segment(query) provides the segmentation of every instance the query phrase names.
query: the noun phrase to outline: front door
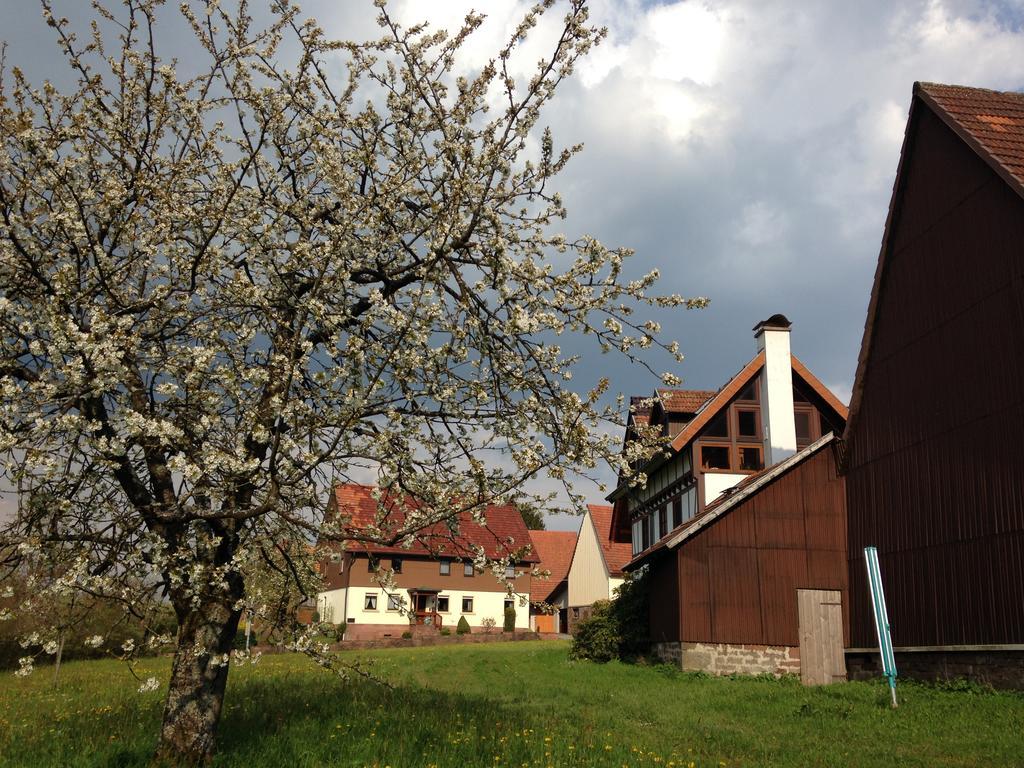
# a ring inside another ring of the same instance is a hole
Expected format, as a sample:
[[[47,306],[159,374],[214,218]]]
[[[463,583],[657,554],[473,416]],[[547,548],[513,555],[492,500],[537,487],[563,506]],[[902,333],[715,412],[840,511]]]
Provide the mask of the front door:
[[[416,595],[416,600],[415,609],[417,613],[426,612],[434,612],[436,609],[436,595],[420,593]]]

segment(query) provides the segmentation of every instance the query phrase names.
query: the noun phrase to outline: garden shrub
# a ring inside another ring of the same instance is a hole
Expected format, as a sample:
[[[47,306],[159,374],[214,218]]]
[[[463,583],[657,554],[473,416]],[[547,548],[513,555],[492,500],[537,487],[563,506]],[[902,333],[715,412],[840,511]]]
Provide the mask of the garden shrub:
[[[485,634],[489,634],[495,629],[496,625],[496,620],[492,617],[485,617],[482,621],[482,627]]]
[[[503,632],[515,632],[516,614],[515,606],[507,606],[504,611],[504,617]]]
[[[443,627],[440,631],[441,636],[450,636],[451,634],[451,629],[447,627]]]
[[[411,631],[407,630],[402,632],[401,637],[404,639],[411,639],[413,635]]]
[[[574,659],[586,659],[602,663],[615,659],[632,660],[646,654],[649,649],[647,585],[645,575],[628,577],[622,585],[615,590],[615,599],[597,601],[592,605],[590,617],[576,623],[570,657]]]
[[[461,616],[457,625],[456,634],[461,635],[470,634],[470,627],[467,620],[466,620],[465,616]]]

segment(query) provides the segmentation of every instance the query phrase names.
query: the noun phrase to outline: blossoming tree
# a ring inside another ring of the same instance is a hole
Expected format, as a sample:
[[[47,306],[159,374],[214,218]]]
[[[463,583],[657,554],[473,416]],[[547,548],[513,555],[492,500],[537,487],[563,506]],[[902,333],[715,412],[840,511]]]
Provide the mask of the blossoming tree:
[[[564,209],[550,182],[580,148],[557,149],[549,131],[536,132],[542,109],[603,32],[588,25],[584,0],[567,0],[553,48],[529,78],[515,76],[509,65],[552,1],[531,9],[504,48],[472,76],[454,76],[453,66],[482,17],[471,13],[454,33],[400,25],[379,2],[380,39],[357,43],[333,41],[286,0],[277,0],[270,24],[256,25],[244,3],[186,2],[181,8],[201,53],[182,66],[162,55],[157,32],[160,0],[126,0],[116,12],[97,5],[98,22],[81,38],[43,2],[45,16],[78,83],[65,93],[5,65],[0,86],[0,447],[3,481],[18,490],[18,510],[0,538],[0,561],[8,573],[51,573],[32,582],[34,595],[105,597],[143,618],[150,605],[169,602],[178,618],[175,652],[157,754],[176,763],[204,763],[212,754],[232,645],[243,610],[258,611],[264,595],[246,575],[262,568],[309,595],[308,570],[294,553],[320,529],[326,487],[356,471],[374,470],[382,486],[417,500],[396,529],[385,521],[347,537],[387,543],[406,541],[418,530],[516,494],[525,481],[543,474],[566,483],[609,459],[620,472],[654,443],[638,441],[626,457],[601,421],[617,416],[604,400],[606,383],[579,394],[567,385],[576,359],[558,346],[563,335],[590,334],[602,347],[635,359],[638,349],[661,345],[657,323],[635,319],[637,307],[696,305],[703,301],[648,295],[656,274],[627,283],[620,275],[628,251],[554,233]],[[51,650],[54,638],[44,617],[34,640]]]

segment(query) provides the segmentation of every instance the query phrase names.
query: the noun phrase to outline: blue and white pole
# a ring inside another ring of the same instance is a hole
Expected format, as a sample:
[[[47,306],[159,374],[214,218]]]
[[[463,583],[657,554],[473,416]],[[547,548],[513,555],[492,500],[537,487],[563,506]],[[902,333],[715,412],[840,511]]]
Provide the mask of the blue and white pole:
[[[883,590],[876,547],[870,546],[864,549],[866,561],[874,619],[879,645],[884,675],[888,678],[891,694],[893,708],[897,708],[896,687],[896,679],[897,675],[886,605]]]

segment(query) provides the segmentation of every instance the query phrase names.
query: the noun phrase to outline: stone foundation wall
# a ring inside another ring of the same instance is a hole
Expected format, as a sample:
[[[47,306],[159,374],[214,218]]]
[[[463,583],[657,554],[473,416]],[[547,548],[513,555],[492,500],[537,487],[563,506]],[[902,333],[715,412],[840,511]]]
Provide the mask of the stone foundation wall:
[[[778,676],[787,674],[800,675],[799,647],[699,643],[689,642],[655,643],[652,650],[661,661],[675,665],[686,671],[701,671],[716,675],[727,675],[732,674],[749,675],[770,674]]]
[[[1024,650],[952,650],[896,651],[894,655],[899,677],[929,681],[964,679],[990,685],[995,688],[1024,690]],[[882,676],[879,653],[852,650],[845,653],[849,680],[864,680]]]

